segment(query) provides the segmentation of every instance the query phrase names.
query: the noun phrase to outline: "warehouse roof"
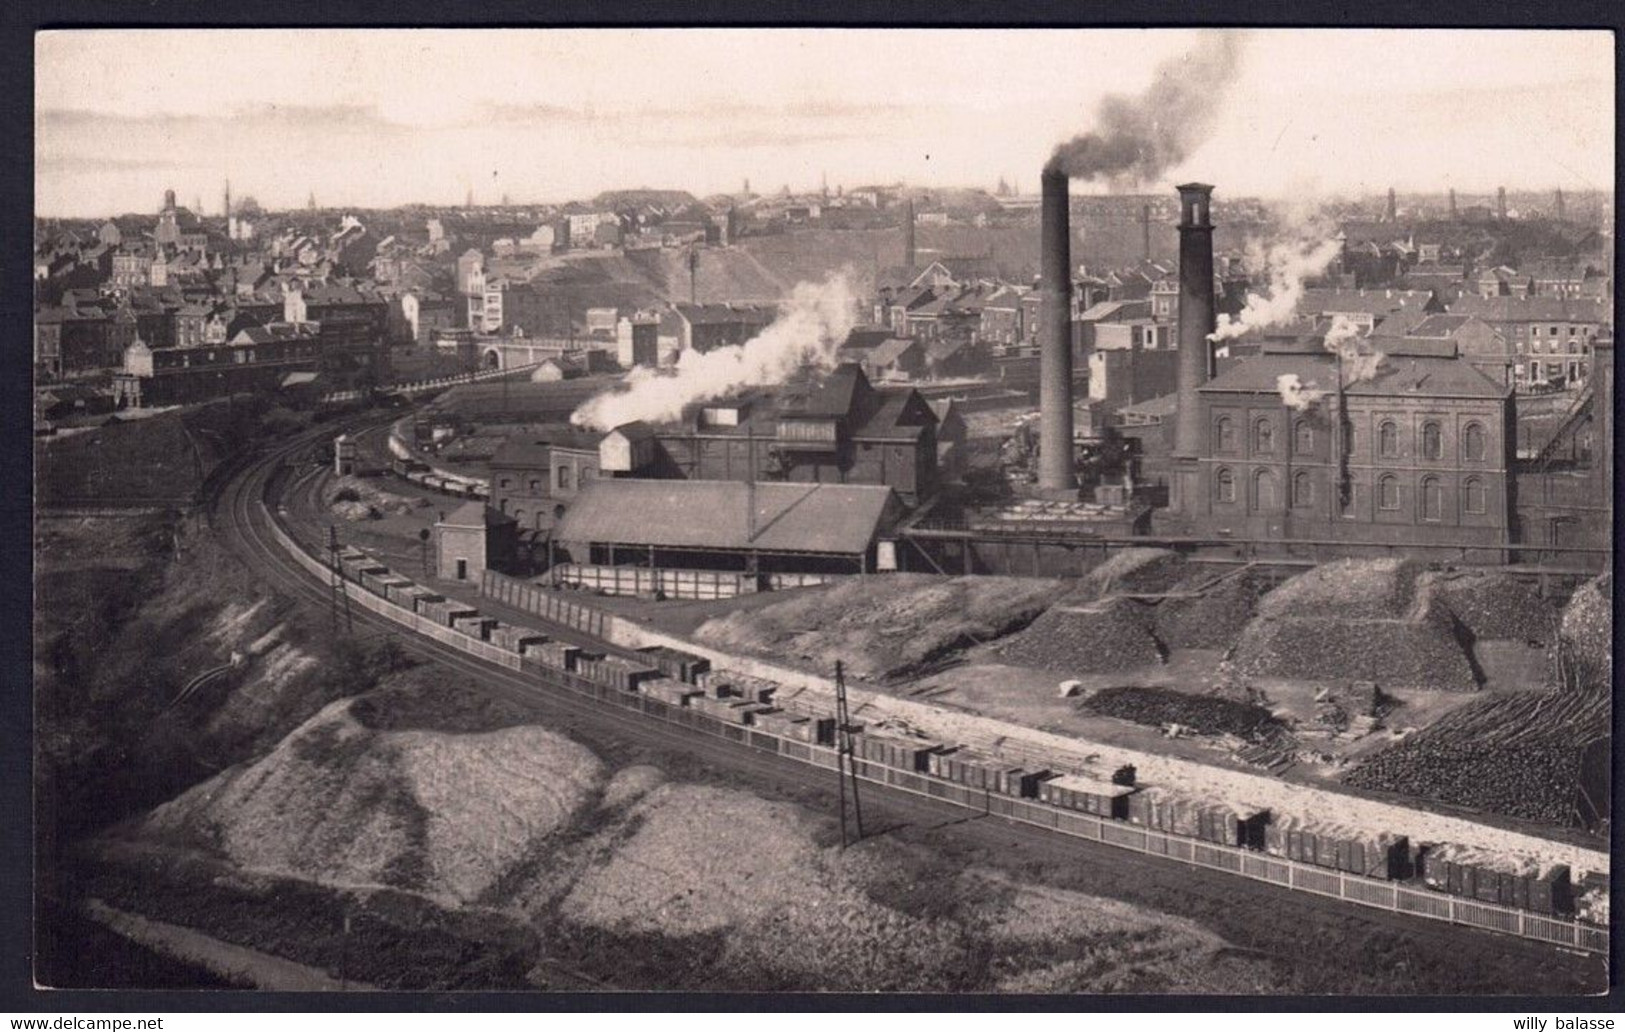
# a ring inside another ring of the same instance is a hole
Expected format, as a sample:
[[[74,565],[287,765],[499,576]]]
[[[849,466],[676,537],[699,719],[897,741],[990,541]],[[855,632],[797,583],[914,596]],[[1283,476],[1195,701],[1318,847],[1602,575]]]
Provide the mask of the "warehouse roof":
[[[788,483],[760,483],[753,485],[731,481],[616,479],[591,480],[568,509],[556,536],[563,541],[612,543],[674,548],[792,552],[854,555],[865,551],[899,506],[891,489],[885,486]],[[746,506],[754,493],[754,535]]]
[[[1425,356],[1407,357],[1389,356],[1381,365],[1374,379],[1348,385],[1345,392],[1360,395],[1416,395],[1426,397],[1463,397],[1502,398],[1509,389],[1479,371],[1473,364],[1454,358]],[[1235,391],[1272,394],[1278,392],[1278,376],[1296,374],[1306,386],[1329,388],[1335,384],[1336,372],[1331,355],[1263,354],[1242,360],[1201,387],[1202,391]]]

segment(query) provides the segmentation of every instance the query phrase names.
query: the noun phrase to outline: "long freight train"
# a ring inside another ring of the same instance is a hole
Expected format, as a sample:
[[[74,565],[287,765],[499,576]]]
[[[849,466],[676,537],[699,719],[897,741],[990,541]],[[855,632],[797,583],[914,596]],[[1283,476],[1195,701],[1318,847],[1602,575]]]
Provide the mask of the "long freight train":
[[[1534,872],[1505,871],[1450,843],[1414,843],[1404,836],[1364,831],[1210,801],[1187,799],[1159,787],[1139,784],[1131,766],[1109,776],[1020,764],[967,747],[854,726],[849,728],[855,761],[864,776],[901,784],[886,771],[924,780],[928,795],[985,801],[989,812],[1012,813],[1010,802],[1090,815],[1106,823],[1293,861],[1338,874],[1349,874],[1540,915],[1566,917],[1575,913],[1575,894],[1569,867],[1559,864]],[[738,741],[800,757],[795,745],[836,748],[838,731],[834,715],[775,703],[776,683],[713,668],[706,658],[669,648],[584,647],[559,641],[529,628],[503,624],[471,606],[415,584],[356,548],[345,548],[336,557],[344,578],[426,620],[519,657],[518,667],[550,682],[667,717],[676,710],[687,724],[713,720]]]

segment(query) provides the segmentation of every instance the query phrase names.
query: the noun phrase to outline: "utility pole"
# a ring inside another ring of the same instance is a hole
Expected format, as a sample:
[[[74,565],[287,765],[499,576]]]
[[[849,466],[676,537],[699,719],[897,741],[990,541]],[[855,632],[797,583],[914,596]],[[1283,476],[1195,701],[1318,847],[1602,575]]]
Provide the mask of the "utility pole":
[[[353,619],[339,556],[340,547],[336,530],[336,525],[330,524],[328,545],[330,560],[330,611],[332,627],[335,634],[340,633],[340,624],[343,623],[343,633],[348,634],[353,633]]]
[[[840,791],[840,814],[842,850],[848,845],[845,796],[847,780],[850,779],[856,834],[853,842],[861,840],[863,834],[857,774],[856,770],[853,731],[850,720],[843,664],[838,660],[835,667],[837,712],[836,729],[838,783]]]

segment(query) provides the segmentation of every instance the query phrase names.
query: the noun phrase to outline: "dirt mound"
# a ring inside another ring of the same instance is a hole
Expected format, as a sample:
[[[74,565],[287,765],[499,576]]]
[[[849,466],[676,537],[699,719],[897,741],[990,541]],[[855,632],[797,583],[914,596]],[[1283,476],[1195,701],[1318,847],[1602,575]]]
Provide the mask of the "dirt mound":
[[[1602,575],[1578,588],[1563,610],[1558,635],[1556,681],[1560,684],[1588,691],[1607,691],[1612,684],[1612,573]]]
[[[794,657],[823,666],[839,656],[853,676],[873,678],[897,675],[1013,632],[1025,626],[1062,592],[1061,581],[1002,577],[944,577],[898,574],[850,580],[826,589],[801,592],[762,608],[735,612],[703,623],[694,636],[705,644],[775,658]]]
[[[333,514],[352,522],[361,520],[408,514],[420,506],[422,499],[416,502],[380,488],[368,480],[350,475],[346,475],[332,480],[323,488],[323,500]]]
[[[1078,597],[1102,598],[1112,594],[1131,593],[1154,593],[1170,590],[1190,573],[1183,558],[1173,551],[1154,548],[1129,548],[1115,553],[1080,579]]]
[[[1416,583],[1424,568],[1414,561],[1395,559],[1348,559],[1323,564],[1291,578],[1263,597],[1258,608],[1260,617],[1304,617],[1330,619],[1393,619],[1403,617],[1413,608],[1417,596]]]
[[[375,730],[358,719],[347,700],[327,706],[259,760],[228,770],[156,809],[134,830],[137,836],[205,850],[246,869],[295,876],[332,884],[380,884],[470,899],[497,879],[538,841],[563,826],[591,795],[601,770],[591,752],[543,729],[525,726],[459,734],[425,730]]]
[[[1142,603],[1123,599],[1081,604],[1071,598],[1052,607],[999,650],[1005,662],[1064,673],[1098,673],[1125,670],[1163,662],[1167,651],[1153,631],[1154,619],[1150,608]]]
[[[1553,641],[1559,615],[1555,606],[1524,583],[1506,574],[1481,571],[1425,572],[1417,582],[1419,592],[1436,595],[1463,629],[1475,640]]]
[[[1166,598],[1155,609],[1155,635],[1170,649],[1228,649],[1234,645],[1253,616],[1260,600],[1271,588],[1271,580],[1252,571],[1243,571],[1208,587],[1196,598]],[[1214,577],[1211,573],[1205,572],[1184,578],[1172,588],[1176,592],[1200,589]]]

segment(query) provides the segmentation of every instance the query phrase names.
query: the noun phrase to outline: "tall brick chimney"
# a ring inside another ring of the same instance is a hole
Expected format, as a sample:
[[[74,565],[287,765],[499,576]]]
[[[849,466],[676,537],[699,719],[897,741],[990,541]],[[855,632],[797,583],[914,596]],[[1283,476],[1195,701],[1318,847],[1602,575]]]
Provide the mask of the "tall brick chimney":
[[[906,203],[905,214],[905,252],[904,265],[911,269],[916,267],[916,242],[915,211],[913,199],[909,198]]]
[[[1045,169],[1041,179],[1040,419],[1039,488],[1045,491],[1065,492],[1076,487],[1073,463],[1073,422],[1071,321],[1071,275],[1068,177],[1061,170]]]
[[[1449,188],[1449,216],[1454,221],[1457,217],[1457,210],[1456,193],[1454,188]]]
[[[1504,187],[1498,187],[1497,196],[1497,212],[1498,216],[1501,220],[1505,220],[1507,216],[1506,189]]]
[[[1151,211],[1150,204],[1144,204],[1142,208],[1141,216],[1142,236],[1142,246],[1143,256],[1146,261],[1150,261],[1152,257]]]
[[[1391,223],[1397,221],[1397,212],[1396,193],[1394,188],[1390,187],[1387,194],[1386,221]]]
[[[1212,185],[1190,183],[1178,186],[1181,214],[1178,228],[1180,239],[1179,301],[1177,336],[1180,352],[1177,381],[1178,390],[1173,453],[1178,457],[1196,457],[1199,453],[1203,428],[1200,416],[1197,391],[1211,377],[1212,345],[1208,338],[1216,326],[1212,237],[1210,209]]]

